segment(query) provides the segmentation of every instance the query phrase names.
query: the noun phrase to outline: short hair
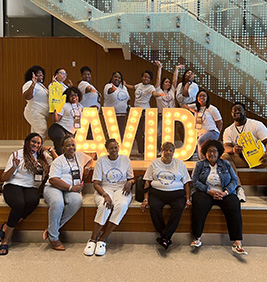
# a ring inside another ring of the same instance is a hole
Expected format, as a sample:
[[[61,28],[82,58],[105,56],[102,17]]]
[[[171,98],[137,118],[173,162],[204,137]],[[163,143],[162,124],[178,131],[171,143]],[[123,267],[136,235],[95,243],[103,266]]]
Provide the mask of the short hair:
[[[153,80],[153,72],[150,70],[145,70],[142,74],[141,76],[142,78],[145,73],[149,74],[150,78],[150,80]]]
[[[63,148],[64,146],[64,144],[67,139],[71,138],[75,140],[75,139],[72,135],[68,134],[66,134],[61,140],[61,144]]]
[[[91,69],[87,66],[83,66],[80,70],[81,75],[82,74],[86,71],[90,71],[88,72],[92,73]]]
[[[182,77],[182,84],[184,87],[186,83],[185,78],[187,72],[192,71],[194,73],[195,73],[192,69],[189,69],[185,70],[185,71]],[[195,81],[196,80],[192,81],[195,82]]]
[[[208,93],[204,90],[199,90],[199,91],[196,96],[196,106],[198,111],[199,111],[201,106],[199,102],[198,101],[198,97],[201,92],[203,92],[207,95],[206,108],[209,108],[210,104],[210,98]]]
[[[175,145],[171,142],[166,142],[164,143],[163,143],[161,147],[161,151],[166,151],[170,149],[170,148],[174,150],[175,150]]]
[[[54,75],[55,77],[59,72],[61,70],[65,68],[57,68]]]
[[[217,148],[219,156],[220,158],[223,153],[224,153],[224,148],[220,141],[210,139],[208,140],[206,140],[201,146],[201,152],[205,157],[207,152],[207,151],[209,147],[213,146]]]
[[[120,71],[116,71],[114,72],[113,72],[110,80],[109,83],[112,83],[112,79],[115,74],[118,73],[121,77],[121,83],[123,87],[124,83],[124,82],[122,73]]]
[[[44,76],[43,81],[45,80],[45,71],[43,67],[42,69],[42,67],[38,65],[33,65],[35,66],[30,67],[26,72],[24,76],[25,82],[32,80],[32,74],[33,72],[36,76],[37,72],[42,71],[43,75]]]
[[[232,105],[231,110],[232,110],[234,106],[239,105],[241,105],[243,108],[245,112],[246,110],[245,104],[244,104],[240,102],[236,102]]]
[[[118,146],[118,141],[117,143],[116,139],[112,138],[108,139],[107,139],[105,143],[105,148],[108,149],[109,144],[113,142],[115,142]]]
[[[166,79],[167,81],[167,78],[170,82],[170,87],[166,90],[170,91],[172,84],[171,83],[171,79],[168,77],[164,77],[161,82],[160,87],[163,91],[164,90],[163,87],[163,85]]]
[[[79,103],[82,99],[82,94],[78,88],[73,86],[68,88],[62,93],[65,94],[66,94],[66,102],[70,102],[70,99],[69,99],[71,92],[77,93],[78,95]]]

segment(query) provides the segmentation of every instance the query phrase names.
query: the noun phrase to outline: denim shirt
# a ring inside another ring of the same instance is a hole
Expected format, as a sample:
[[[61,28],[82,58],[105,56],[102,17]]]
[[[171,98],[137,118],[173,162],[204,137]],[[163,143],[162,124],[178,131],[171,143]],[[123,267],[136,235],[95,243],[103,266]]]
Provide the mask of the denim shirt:
[[[223,190],[227,189],[230,194],[236,194],[236,188],[238,184],[238,178],[233,169],[231,165],[228,161],[218,158],[217,163],[217,172],[220,178],[221,184],[221,188],[222,186]],[[193,178],[192,176],[193,184],[192,194],[198,190],[208,193],[209,189],[208,185],[206,183],[208,177],[210,173],[210,164],[207,159],[197,162],[196,166],[193,172]]]

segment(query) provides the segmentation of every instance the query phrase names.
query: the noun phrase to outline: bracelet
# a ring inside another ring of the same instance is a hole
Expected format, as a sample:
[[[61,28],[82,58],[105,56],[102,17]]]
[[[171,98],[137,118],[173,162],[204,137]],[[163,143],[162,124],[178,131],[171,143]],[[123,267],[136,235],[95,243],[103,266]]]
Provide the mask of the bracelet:
[[[144,199],[143,202],[148,202],[148,199]]]
[[[105,197],[107,194],[105,191],[102,195],[102,197]]]
[[[68,191],[71,191],[72,187],[72,185],[70,185]]]
[[[189,199],[188,198],[186,202],[188,203],[191,203],[191,200]]]
[[[50,154],[51,153],[52,149],[53,151],[52,147],[47,150]]]
[[[19,166],[15,166],[13,165],[14,170],[15,169],[18,169]]]
[[[228,197],[229,193],[228,190],[224,190],[224,191]]]
[[[83,168],[90,171],[90,169],[92,168],[88,167]]]

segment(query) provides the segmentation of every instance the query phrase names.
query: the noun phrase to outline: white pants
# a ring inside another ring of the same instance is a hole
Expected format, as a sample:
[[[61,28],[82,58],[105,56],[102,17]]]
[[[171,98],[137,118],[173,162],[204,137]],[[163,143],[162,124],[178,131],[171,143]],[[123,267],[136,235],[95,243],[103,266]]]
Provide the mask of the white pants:
[[[47,121],[49,114],[45,109],[36,107],[29,107],[28,104],[25,108],[24,112],[24,116],[27,121],[31,126],[31,132],[34,132],[40,134],[43,139],[43,141],[45,141],[47,133]]]
[[[97,206],[97,210],[96,215],[94,221],[95,222],[101,225],[105,225],[106,222],[110,214],[111,212],[111,215],[109,221],[114,224],[118,226],[120,222],[126,213],[127,211],[132,198],[132,194],[131,193],[127,196],[121,193],[123,188],[118,190],[115,190],[111,188],[105,188],[104,190],[110,197],[114,206],[112,210],[107,208],[104,204],[104,198],[96,192],[95,192],[94,196],[95,198],[95,202]]]

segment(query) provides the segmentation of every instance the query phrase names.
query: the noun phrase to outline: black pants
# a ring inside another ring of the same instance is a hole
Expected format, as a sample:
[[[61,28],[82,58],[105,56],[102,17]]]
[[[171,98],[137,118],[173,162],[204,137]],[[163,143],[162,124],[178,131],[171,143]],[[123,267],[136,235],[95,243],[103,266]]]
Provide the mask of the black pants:
[[[24,187],[11,184],[5,184],[3,192],[4,198],[7,204],[10,206],[11,210],[8,218],[7,225],[10,227],[16,227],[20,219],[25,219],[28,215],[32,213],[39,203],[39,192],[37,188],[26,188]]]
[[[136,133],[136,138],[135,138],[137,142],[138,150],[139,153],[143,154],[144,152],[144,131],[145,115],[145,111],[143,111],[139,123]]]
[[[214,200],[213,197],[206,193],[207,192],[198,191],[193,194],[192,199],[192,226],[193,234],[196,238],[200,238],[202,234],[207,216],[213,205],[218,205],[222,210],[225,216],[227,224],[230,240],[242,240],[242,219],[240,207],[240,203],[236,195],[232,194],[225,197],[221,200]]]
[[[53,141],[56,152],[59,155],[63,154],[63,151],[62,140],[65,135],[69,135],[73,137],[75,136],[57,123],[53,123],[55,124],[51,125],[48,131],[48,134],[51,140]]]
[[[170,239],[177,228],[186,203],[185,190],[167,191],[163,191],[152,188],[150,192],[149,198],[150,210],[152,221],[156,229],[160,234],[160,235],[166,239]],[[171,213],[169,218],[167,224],[165,223],[162,211],[163,211],[163,207],[167,204],[171,206]]]

